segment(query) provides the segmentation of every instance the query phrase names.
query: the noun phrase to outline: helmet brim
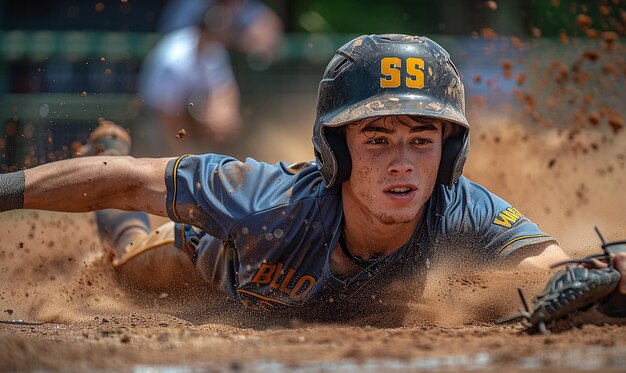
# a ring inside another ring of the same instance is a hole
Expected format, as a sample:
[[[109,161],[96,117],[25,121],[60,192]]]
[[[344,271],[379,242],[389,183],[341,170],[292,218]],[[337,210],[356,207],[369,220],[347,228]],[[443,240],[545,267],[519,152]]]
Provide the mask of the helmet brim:
[[[414,94],[407,94],[399,95],[391,93],[384,93],[366,99],[353,104],[342,110],[328,115],[322,119],[324,126],[329,127],[337,127],[355,121],[373,117],[393,115],[412,115],[444,120],[454,123],[469,129],[469,124],[463,113],[445,104],[443,100],[433,99],[433,96]]]

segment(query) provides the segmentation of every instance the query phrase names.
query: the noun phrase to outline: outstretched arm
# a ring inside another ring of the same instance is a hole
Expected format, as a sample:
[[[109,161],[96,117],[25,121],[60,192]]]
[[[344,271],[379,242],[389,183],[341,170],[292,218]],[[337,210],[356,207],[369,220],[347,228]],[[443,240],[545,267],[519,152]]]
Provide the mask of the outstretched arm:
[[[550,269],[550,266],[558,262],[570,259],[570,258],[558,245],[554,244],[548,244],[541,252],[541,253],[535,256],[530,256],[525,258],[518,264],[518,268],[526,270],[543,269]]]
[[[154,215],[167,216],[165,206],[166,198],[165,169],[169,158],[160,158],[156,159],[110,156],[100,156],[71,159],[47,164],[24,171],[24,183],[23,208],[67,212],[84,212],[109,208],[124,210],[143,211]],[[4,206],[0,206],[0,211],[4,210]]]

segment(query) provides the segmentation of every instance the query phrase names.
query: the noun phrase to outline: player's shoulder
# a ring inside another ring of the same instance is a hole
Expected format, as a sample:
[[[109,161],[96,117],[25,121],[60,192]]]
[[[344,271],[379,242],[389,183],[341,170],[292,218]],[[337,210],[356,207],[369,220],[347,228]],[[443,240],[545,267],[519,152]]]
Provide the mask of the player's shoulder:
[[[286,162],[281,163],[281,164],[287,172],[294,175],[298,174],[303,171],[308,172],[312,171],[313,169],[317,168],[315,162],[309,161],[300,161],[302,162],[288,163],[284,163]]]
[[[438,184],[437,195],[441,198],[444,205],[455,205],[463,201],[471,204],[490,201],[499,197],[482,185],[472,181],[465,176],[461,176],[450,188],[444,185]]]
[[[316,177],[320,177],[318,169],[315,163],[310,161],[294,162],[286,162],[282,161],[275,163],[268,163],[248,157],[243,161],[230,157],[226,157],[224,163],[223,161],[224,168],[230,168],[245,169],[252,173],[256,172],[261,174],[284,175],[287,179],[299,180],[311,176]],[[278,180],[284,180],[282,178]]]
[[[437,187],[430,206],[429,225],[431,230],[435,232],[438,237],[444,237],[443,242],[452,247],[467,247],[490,258],[507,255],[514,250],[520,247],[542,242],[546,242],[553,239],[542,231],[511,204],[490,191],[485,187],[462,176],[450,189],[444,186]]]
[[[172,160],[166,166],[166,182],[168,193],[168,213],[178,221],[206,228],[214,236],[224,237],[228,233],[222,229],[254,215],[280,213],[279,217],[291,216],[289,209],[324,209],[339,197],[334,194],[334,199],[326,193],[322,178],[316,166],[312,163],[298,164],[290,164],[282,162],[271,164],[248,158],[242,160],[229,156],[217,154],[186,155]]]
[[[240,160],[235,157],[217,154],[203,154],[180,158],[180,164],[177,171],[175,168],[172,172],[203,178],[202,174],[210,176],[212,186],[221,186],[227,190],[244,192],[248,195],[263,195],[270,196],[282,195],[292,201],[298,197],[304,198],[313,197],[319,195],[325,190],[322,178],[317,167],[314,162],[299,162],[295,163],[279,162],[271,164],[249,157],[244,160]]]
[[[462,221],[463,224],[476,223],[491,220],[501,212],[510,209],[514,209],[509,203],[485,187],[462,176],[456,182],[451,188],[439,184],[434,193],[431,203],[431,207],[437,215],[443,216],[449,225],[455,225]]]

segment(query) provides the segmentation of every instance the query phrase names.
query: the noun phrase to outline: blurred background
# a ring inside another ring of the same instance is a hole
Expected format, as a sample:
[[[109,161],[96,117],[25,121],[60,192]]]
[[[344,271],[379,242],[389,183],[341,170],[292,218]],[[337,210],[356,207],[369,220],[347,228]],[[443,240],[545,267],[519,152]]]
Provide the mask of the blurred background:
[[[557,231],[575,217],[590,219],[589,205],[607,222],[624,215],[626,204],[615,196],[624,188],[624,135],[626,55],[623,42],[626,14],[623,0],[511,0],[505,1],[459,0],[424,1],[322,0],[213,1],[83,0],[15,1],[1,0],[0,13],[0,173],[74,156],[101,118],[111,119],[132,132],[135,156],[161,156],[195,152],[224,152],[241,158],[251,156],[267,162],[308,160],[313,158],[309,132],[315,116],[317,86],[325,66],[336,49],[357,35],[376,33],[403,33],[429,36],[449,51],[465,82],[468,115],[472,128],[472,154],[465,173],[535,215],[540,222]],[[185,79],[198,82],[200,77],[187,68],[185,78],[173,77],[163,88],[148,84],[167,80],[148,77],[148,60],[157,65],[176,54],[175,49],[158,49],[175,31],[193,25],[209,29],[212,57],[206,84],[234,88],[212,98],[185,93],[185,106],[171,109],[174,125],[161,125],[163,104],[150,105],[150,93],[175,95],[175,85]],[[269,37],[262,28],[249,27],[261,8],[276,18],[259,24],[272,26]],[[216,125],[205,116],[227,118]],[[202,131],[192,128],[204,120]]]

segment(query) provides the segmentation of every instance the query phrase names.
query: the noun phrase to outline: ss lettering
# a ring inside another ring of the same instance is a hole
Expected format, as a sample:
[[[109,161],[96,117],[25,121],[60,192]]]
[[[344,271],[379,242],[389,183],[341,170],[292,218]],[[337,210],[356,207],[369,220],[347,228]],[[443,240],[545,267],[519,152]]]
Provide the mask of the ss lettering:
[[[402,62],[400,58],[396,57],[386,57],[381,60],[381,73],[384,77],[380,77],[380,86],[383,88],[396,88],[400,86],[402,81],[401,76]],[[406,59],[406,74],[405,83],[406,87],[420,89],[424,87],[424,60],[416,57],[411,57]]]

